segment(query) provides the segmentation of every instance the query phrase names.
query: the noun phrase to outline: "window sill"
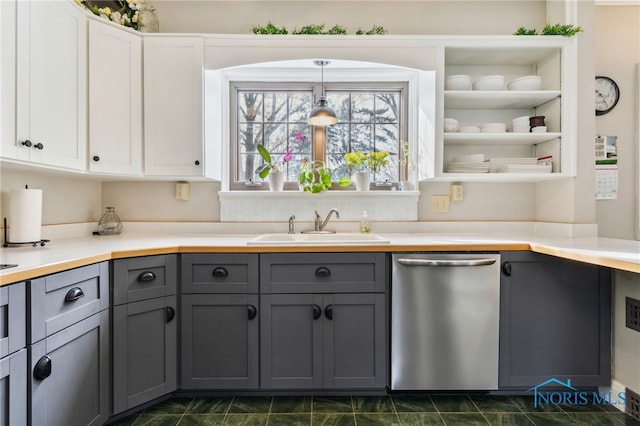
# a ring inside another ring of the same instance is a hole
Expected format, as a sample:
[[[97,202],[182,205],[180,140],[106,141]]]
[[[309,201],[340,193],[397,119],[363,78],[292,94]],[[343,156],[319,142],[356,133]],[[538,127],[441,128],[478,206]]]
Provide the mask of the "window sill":
[[[299,191],[284,191],[280,192],[262,191],[219,191],[220,207],[220,221],[225,222],[284,222],[293,214],[300,220],[313,220],[313,211],[317,210],[322,214],[332,208],[336,208],[340,213],[340,220],[353,221],[359,220],[363,210],[367,211],[371,220],[380,221],[415,221],[418,217],[418,207],[419,191],[387,191],[383,190],[369,191],[332,190],[317,194],[313,194]]]

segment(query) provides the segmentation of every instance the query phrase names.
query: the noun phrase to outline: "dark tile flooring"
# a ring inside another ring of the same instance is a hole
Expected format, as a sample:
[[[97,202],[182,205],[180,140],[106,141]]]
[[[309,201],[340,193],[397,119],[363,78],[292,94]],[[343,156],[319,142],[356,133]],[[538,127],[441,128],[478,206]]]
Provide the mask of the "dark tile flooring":
[[[581,406],[545,405],[534,408],[532,396],[444,395],[393,395],[387,396],[342,396],[206,397],[176,397],[148,408],[141,412],[122,419],[114,424],[139,426],[236,425],[275,425],[279,426],[318,425],[332,426],[355,425],[460,425],[464,426],[479,425],[630,425],[640,426],[640,422],[610,406],[594,405]]]

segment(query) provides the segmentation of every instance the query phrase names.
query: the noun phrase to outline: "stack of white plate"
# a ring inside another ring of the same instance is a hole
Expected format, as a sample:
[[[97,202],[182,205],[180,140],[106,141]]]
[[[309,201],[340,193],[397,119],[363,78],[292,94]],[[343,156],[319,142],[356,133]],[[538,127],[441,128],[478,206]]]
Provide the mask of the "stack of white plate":
[[[480,130],[484,133],[502,133],[506,132],[507,128],[506,124],[504,123],[487,123],[482,125],[481,124]]]
[[[521,165],[515,164],[508,164],[497,168],[496,172],[499,173],[552,173],[552,164],[525,164]]]
[[[464,156],[454,157],[452,162],[448,163],[447,168],[448,173],[489,173],[489,164],[485,160],[483,154],[473,154]]]
[[[444,131],[447,132],[456,132],[458,129],[458,120],[451,118],[444,118]]]
[[[476,133],[480,132],[480,127],[478,126],[466,125],[468,126],[461,126],[458,130],[459,133]]]
[[[512,131],[515,133],[529,133],[531,130],[530,124],[528,116],[522,116],[520,117],[514,118],[512,121]]]

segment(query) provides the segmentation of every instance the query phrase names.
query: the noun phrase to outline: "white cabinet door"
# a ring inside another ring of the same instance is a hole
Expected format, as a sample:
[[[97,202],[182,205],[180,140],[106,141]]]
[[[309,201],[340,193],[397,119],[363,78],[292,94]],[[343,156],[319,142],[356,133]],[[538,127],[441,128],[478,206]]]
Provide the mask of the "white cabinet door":
[[[203,108],[203,40],[199,38],[169,37],[152,37],[144,39],[144,72],[145,176],[203,177],[204,173]]]
[[[140,36],[98,21],[89,21],[89,168],[91,172],[127,175],[142,175],[142,41]]]
[[[15,71],[16,51],[16,0],[11,0],[0,1],[0,50],[1,54],[0,61],[0,157],[11,159],[28,159],[28,151],[17,142],[15,132],[15,99],[16,75]]]
[[[73,2],[49,1],[17,1],[17,144],[30,140],[30,146],[24,146],[29,152],[29,161],[66,169],[86,170],[86,91],[87,17]]]

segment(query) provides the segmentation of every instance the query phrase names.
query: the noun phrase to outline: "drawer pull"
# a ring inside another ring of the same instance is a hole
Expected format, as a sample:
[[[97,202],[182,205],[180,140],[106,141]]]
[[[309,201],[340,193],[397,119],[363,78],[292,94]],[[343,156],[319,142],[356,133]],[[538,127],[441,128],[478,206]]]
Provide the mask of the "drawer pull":
[[[257,308],[253,305],[249,304],[247,308],[248,308],[248,318],[249,320],[253,320],[257,315]]]
[[[331,275],[331,271],[326,267],[320,267],[315,271],[315,275],[319,277],[328,277]]]
[[[325,307],[325,315],[327,319],[332,320],[333,318],[333,306],[334,305],[330,304]]]
[[[214,267],[212,274],[216,277],[224,277],[228,276],[228,270],[223,267],[216,267],[215,269]]]
[[[321,307],[316,304],[314,304],[313,307],[313,319],[316,320],[320,318],[322,314],[322,310]]]
[[[175,315],[175,309],[172,307],[166,307],[166,322],[168,323],[172,321],[174,319]]]
[[[77,287],[75,287],[68,291],[68,292],[65,297],[65,302],[72,302],[77,300],[85,296],[81,288]]]
[[[150,271],[147,271],[140,273],[137,278],[137,282],[143,282],[141,283],[154,281],[156,279],[156,275],[152,272]]]
[[[509,261],[505,261],[502,265],[502,272],[505,276],[509,276],[508,277],[512,275],[512,266],[510,262]]]
[[[41,357],[35,365],[33,373],[36,380],[43,380],[50,376],[52,369],[52,365],[51,358],[45,355]]]

